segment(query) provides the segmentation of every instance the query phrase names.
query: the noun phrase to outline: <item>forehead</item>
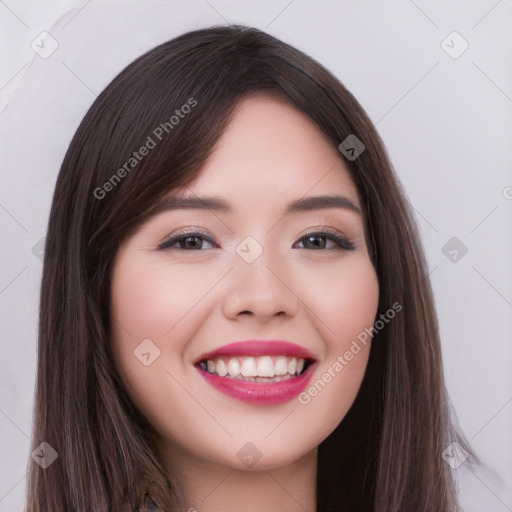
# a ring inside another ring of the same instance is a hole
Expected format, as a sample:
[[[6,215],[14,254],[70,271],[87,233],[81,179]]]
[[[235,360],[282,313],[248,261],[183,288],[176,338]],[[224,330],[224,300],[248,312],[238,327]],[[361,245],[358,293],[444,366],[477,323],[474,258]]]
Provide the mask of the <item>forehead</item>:
[[[257,93],[245,98],[238,104],[230,121],[197,179],[185,188],[199,195],[208,194],[228,197],[231,201],[248,205],[256,197],[260,202],[269,203],[276,200],[294,199],[307,195],[342,194],[359,206],[357,190],[342,157],[336,147],[308,117],[290,104],[269,94]],[[180,192],[176,189],[172,195]]]

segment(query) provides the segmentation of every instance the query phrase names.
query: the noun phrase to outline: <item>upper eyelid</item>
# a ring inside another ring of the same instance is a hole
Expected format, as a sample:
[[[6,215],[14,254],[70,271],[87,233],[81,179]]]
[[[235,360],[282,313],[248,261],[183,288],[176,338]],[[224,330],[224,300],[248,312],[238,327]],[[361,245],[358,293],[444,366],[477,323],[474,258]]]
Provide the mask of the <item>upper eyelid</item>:
[[[202,237],[206,240],[216,244],[215,239],[211,236],[199,230],[189,230],[185,231],[179,231],[175,233],[169,235],[165,237],[157,244],[156,248],[157,250],[161,248],[171,241],[175,241],[172,243],[175,243],[182,238],[189,236],[198,236]]]
[[[167,235],[161,239],[161,242],[164,242],[169,239],[176,236],[184,236],[192,234],[197,234],[213,239],[216,238],[207,233],[205,228],[191,225],[188,227],[176,230]],[[347,238],[351,238],[341,229],[328,226],[324,225],[317,225],[309,228],[303,233],[298,236],[299,239],[310,234],[315,234],[325,232],[328,234],[338,235]],[[229,231],[232,233],[232,230]]]
[[[167,235],[160,240],[159,245],[175,237],[191,235],[200,235],[206,237],[204,238],[209,238],[214,239],[210,235],[202,230],[202,228],[196,227],[187,228],[179,229]]]

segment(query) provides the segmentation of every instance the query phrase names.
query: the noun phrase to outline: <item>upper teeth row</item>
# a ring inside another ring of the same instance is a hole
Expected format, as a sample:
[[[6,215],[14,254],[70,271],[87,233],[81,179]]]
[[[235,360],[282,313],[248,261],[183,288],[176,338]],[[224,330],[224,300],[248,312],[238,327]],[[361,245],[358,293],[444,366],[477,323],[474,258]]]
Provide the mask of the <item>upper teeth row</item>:
[[[206,368],[209,373],[215,373],[221,376],[225,376],[236,377],[240,375],[247,377],[269,377],[299,374],[304,369],[305,359],[282,356],[278,356],[274,358],[270,356],[262,356],[260,357],[234,357],[225,359],[219,358],[206,361]]]

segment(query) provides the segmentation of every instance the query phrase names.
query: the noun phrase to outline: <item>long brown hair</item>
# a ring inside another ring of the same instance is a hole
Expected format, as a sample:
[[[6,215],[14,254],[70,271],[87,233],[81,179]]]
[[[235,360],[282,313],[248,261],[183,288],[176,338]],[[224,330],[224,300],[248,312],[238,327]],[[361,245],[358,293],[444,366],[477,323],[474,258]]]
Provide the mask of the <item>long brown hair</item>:
[[[97,98],[80,125],[65,156],[56,185],[48,227],[41,292],[38,355],[32,449],[47,441],[59,456],[46,470],[30,459],[26,512],[135,511],[147,490],[170,511],[176,509],[172,478],[165,470],[156,447],[156,433],[130,399],[113,364],[109,344],[111,319],[109,309],[111,265],[119,245],[150,213],[156,201],[171,190],[194,181],[230,119],[236,104],[247,95],[261,90],[277,95],[310,117],[336,147],[352,133],[365,144],[365,151],[356,159],[345,160],[365,207],[380,291],[377,318],[398,302],[404,308],[385,328],[375,333],[365,376],[355,402],[337,428],[319,447],[317,483],[317,511],[450,512],[458,509],[454,477],[441,452],[455,440],[470,454],[466,464],[476,460],[463,436],[453,426],[443,376],[439,334],[430,283],[413,216],[390,163],[382,140],[356,98],[327,70],[305,54],[258,29],[228,25],[190,32],[154,48],[124,69]],[[142,145],[149,144],[149,136],[155,144],[144,158],[129,160]]]

